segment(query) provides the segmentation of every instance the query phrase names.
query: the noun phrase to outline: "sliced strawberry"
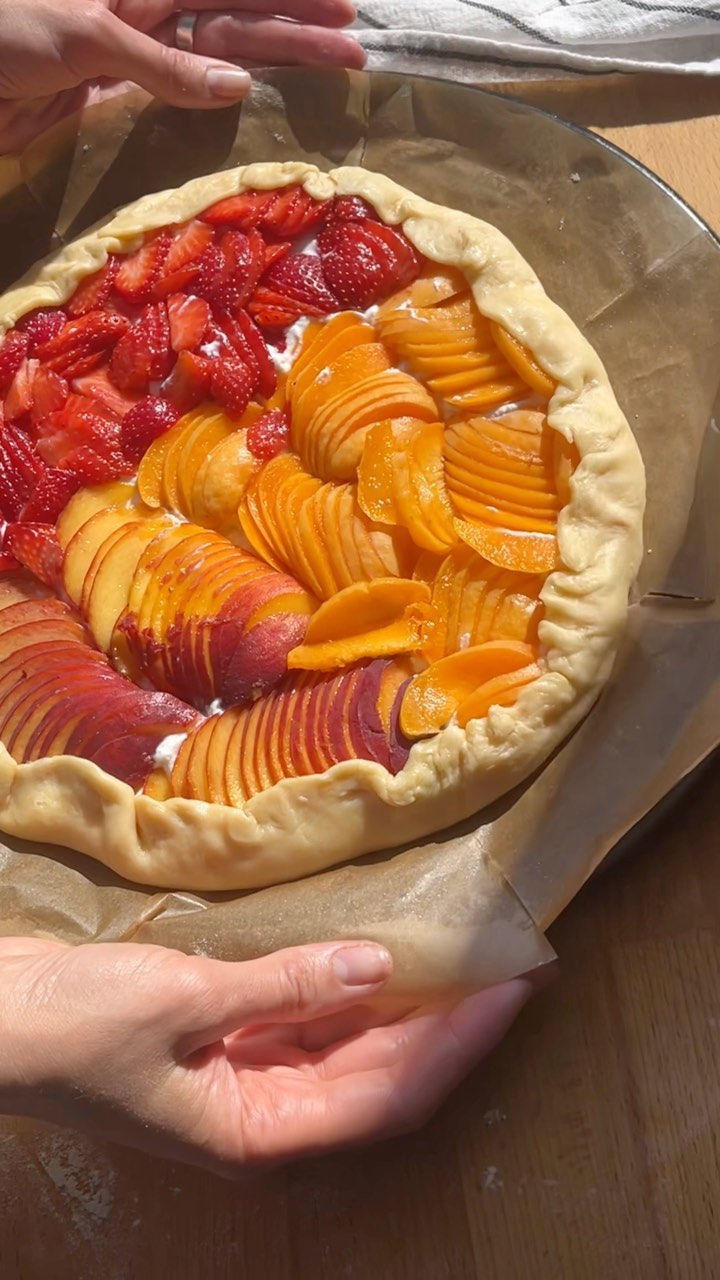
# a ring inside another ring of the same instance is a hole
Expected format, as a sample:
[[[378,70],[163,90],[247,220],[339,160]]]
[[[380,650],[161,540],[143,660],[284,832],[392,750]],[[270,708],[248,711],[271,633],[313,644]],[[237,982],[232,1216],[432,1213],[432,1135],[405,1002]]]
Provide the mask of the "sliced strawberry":
[[[291,242],[287,241],[282,241],[277,243],[265,245],[265,261],[264,266],[266,271],[276,262],[287,256],[292,247]]]
[[[33,385],[40,363],[35,359],[25,359],[19,368],[5,398],[4,407],[4,416],[6,421],[11,422],[19,420],[29,414],[33,406],[34,400]]]
[[[176,408],[179,414],[187,413],[208,397],[210,393],[213,360],[209,357],[188,352],[181,352],[171,375],[161,386],[162,395]]]
[[[100,454],[89,446],[83,445],[74,450],[62,461],[61,468],[76,476],[83,485],[91,486],[105,483],[132,474],[133,467],[119,450]]]
[[[36,355],[48,368],[63,375],[69,380],[86,372],[101,361],[105,353],[113,347],[129,329],[129,319],[114,312],[102,311],[89,313],[68,321],[55,337],[38,348]]]
[[[107,365],[94,370],[90,373],[74,379],[72,385],[73,391],[106,406],[120,419],[138,402],[141,397],[141,393],[135,392],[122,392],[111,382]]]
[[[29,345],[27,335],[17,330],[11,330],[6,336],[0,345],[0,394],[5,394],[11,385],[19,369],[28,353]]]
[[[63,408],[69,397],[70,389],[67,381],[58,374],[40,365],[35,374],[32,385],[32,393],[33,401],[30,411],[32,424],[36,430],[40,428],[43,421],[52,414]]]
[[[344,195],[335,197],[324,209],[324,219],[327,225],[340,222],[355,221],[361,221],[367,219],[377,220],[378,216],[373,207],[361,197],[357,196]]]
[[[44,473],[45,466],[37,450],[22,430],[13,424],[8,423],[4,427],[2,434],[3,448],[13,469],[14,477],[14,488],[24,490],[29,494]]]
[[[252,230],[247,234],[236,229],[225,233],[217,246],[213,246],[214,253],[212,258],[208,257],[210,270],[193,284],[193,291],[205,297],[217,312],[231,313],[247,302],[264,270],[265,260],[265,244],[259,232]],[[222,264],[216,255],[218,250],[221,256]]]
[[[276,409],[261,416],[248,428],[246,440],[248,450],[257,458],[264,461],[271,459],[288,447],[290,426],[289,418],[286,410]]]
[[[152,442],[172,427],[181,415],[178,408],[162,397],[147,397],[138,403],[124,419],[120,434],[120,442],[123,453],[133,463],[138,463]]]
[[[97,454],[109,457],[119,450],[120,420],[108,406],[80,395],[75,394],[70,396],[64,408],[46,419],[39,430],[37,445],[38,452],[44,461],[51,467],[69,468],[68,458],[80,447],[87,447]]]
[[[201,266],[201,260],[206,250],[212,246],[215,234],[212,228],[198,221],[194,221],[181,228],[172,243],[160,277],[154,286],[153,295],[157,298],[165,298],[174,293],[187,291],[187,286],[199,277]]]
[[[416,278],[421,268],[421,259],[414,247],[402,231],[388,226],[378,221],[367,220],[361,224],[367,236],[373,240],[387,254],[388,268],[392,276],[390,287],[394,289],[404,288]]]
[[[262,296],[263,291],[261,287],[249,304],[249,310],[257,325],[263,330],[280,330],[294,323],[303,313],[302,304],[296,303],[285,304],[280,306],[275,303],[264,300]]]
[[[28,340],[28,355],[34,355],[38,348],[50,341],[59,334],[67,322],[67,315],[61,308],[39,309],[29,313],[19,323],[18,327],[26,336]]]
[[[21,566],[14,556],[6,552],[0,552],[0,574],[13,573],[19,570]]]
[[[145,244],[136,252],[123,258],[114,281],[115,290],[124,300],[138,304],[148,302],[152,295],[153,288],[160,277],[169,253],[173,238],[168,231],[161,231],[146,240]]]
[[[254,229],[262,216],[266,213],[277,198],[277,192],[248,190],[239,195],[227,198],[216,203],[201,215],[202,221],[216,227],[231,227],[246,231]]]
[[[67,307],[68,312],[71,317],[77,317],[95,310],[103,309],[111,294],[116,276],[120,266],[121,258],[116,255],[111,255],[106,264],[101,270],[81,281]]]
[[[5,532],[5,548],[44,585],[55,589],[60,585],[63,556],[53,523],[28,523],[9,523]]]
[[[261,289],[257,290],[254,300],[260,300],[261,290],[269,290],[287,300],[302,304],[305,314],[314,315],[326,315],[338,309],[338,299],[328,286],[324,278],[321,259],[317,255],[305,254],[298,254],[284,258],[271,267],[264,275]]]
[[[221,285],[227,273],[227,262],[219,244],[211,243],[198,260],[196,265],[187,270],[192,270],[192,293],[209,300],[213,294]],[[189,292],[184,286],[179,286],[173,292]],[[182,273],[176,273],[175,278]]]
[[[191,295],[175,294],[168,298],[167,306],[170,329],[171,348],[177,353],[186,350],[194,350],[198,348],[205,337],[211,318],[210,306],[206,300]]]
[[[212,366],[211,388],[214,398],[230,418],[237,420],[242,416],[256,387],[257,375],[249,366],[237,360],[220,360]]]
[[[0,438],[0,508],[7,519],[17,519],[26,503],[30,498],[44,472],[44,465],[36,450],[21,430],[7,423]]]
[[[47,469],[40,479],[33,493],[21,511],[20,518],[24,521],[55,522],[81,484],[80,478],[69,471],[54,469]]]
[[[291,187],[278,194],[278,199],[262,216],[259,225],[261,230],[275,235],[293,237],[307,231],[321,222],[329,201],[317,201],[300,187]]]
[[[173,355],[170,343],[170,326],[165,303],[155,303],[145,307],[138,322],[125,333],[115,348],[110,365],[110,376],[115,385],[124,391],[148,391],[152,382],[159,382],[168,376],[173,364]]]
[[[225,321],[226,330],[242,359],[243,349],[250,351],[258,372],[258,381],[257,388],[263,397],[269,397],[274,393],[277,383],[277,372],[269,353],[267,345],[257,326],[247,312],[240,310],[234,318],[232,333],[228,325],[228,317]],[[245,344],[235,343],[238,332],[242,335]]]

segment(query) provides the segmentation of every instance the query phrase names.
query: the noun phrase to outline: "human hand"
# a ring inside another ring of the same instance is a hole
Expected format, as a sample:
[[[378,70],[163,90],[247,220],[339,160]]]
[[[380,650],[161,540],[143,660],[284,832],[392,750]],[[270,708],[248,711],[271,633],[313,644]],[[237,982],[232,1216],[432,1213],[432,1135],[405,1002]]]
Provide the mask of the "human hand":
[[[172,105],[199,108],[225,106],[246,96],[251,78],[237,65],[326,64],[359,68],[365,57],[356,40],[339,30],[355,18],[352,0],[228,0],[224,6],[216,0],[188,0],[188,13],[199,13],[194,32],[192,53],[175,48],[179,4],[171,0],[25,0],[0,0],[0,151],[17,150],[63,114],[84,104],[94,83],[135,83]]]
[[[498,1043],[533,990],[523,978],[471,997],[452,1007],[426,1009],[386,1022],[363,1002],[381,992],[391,972],[391,956],[376,945],[337,942],[289,950],[251,962],[229,963],[138,944],[90,944],[73,947],[36,939],[0,939],[0,1032],[4,1046],[0,1069],[0,1112],[30,1115],[229,1176],[334,1149],[365,1143],[420,1126],[464,1075]]]

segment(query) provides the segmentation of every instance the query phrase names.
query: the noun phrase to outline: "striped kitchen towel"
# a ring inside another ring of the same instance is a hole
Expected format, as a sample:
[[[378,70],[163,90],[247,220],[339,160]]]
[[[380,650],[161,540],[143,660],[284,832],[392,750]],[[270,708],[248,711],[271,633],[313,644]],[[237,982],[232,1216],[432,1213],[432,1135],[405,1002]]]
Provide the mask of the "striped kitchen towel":
[[[471,79],[473,66],[523,64],[528,67],[580,72],[647,71],[720,75],[720,0],[581,0],[358,0],[355,32],[368,53],[370,68],[449,74],[449,66],[458,67],[460,79]]]

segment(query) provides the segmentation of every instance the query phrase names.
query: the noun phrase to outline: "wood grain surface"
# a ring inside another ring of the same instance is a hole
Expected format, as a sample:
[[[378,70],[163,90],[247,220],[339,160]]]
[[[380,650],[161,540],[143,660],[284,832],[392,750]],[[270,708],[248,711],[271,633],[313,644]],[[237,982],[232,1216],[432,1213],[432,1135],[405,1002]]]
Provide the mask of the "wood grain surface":
[[[37,1189],[31,1204],[19,1190],[17,1124],[0,1130],[0,1280],[381,1280],[714,1280],[720,1273],[720,767],[712,764],[679,806],[623,861],[589,885],[551,931],[561,961],[559,981],[531,1004],[502,1048],[454,1095],[424,1132],[367,1151],[306,1164],[257,1182],[237,1185],[72,1135],[44,1130],[31,1150]],[[535,87],[527,99],[602,132],[663,177],[720,230],[720,100],[716,85],[684,79],[620,76]]]

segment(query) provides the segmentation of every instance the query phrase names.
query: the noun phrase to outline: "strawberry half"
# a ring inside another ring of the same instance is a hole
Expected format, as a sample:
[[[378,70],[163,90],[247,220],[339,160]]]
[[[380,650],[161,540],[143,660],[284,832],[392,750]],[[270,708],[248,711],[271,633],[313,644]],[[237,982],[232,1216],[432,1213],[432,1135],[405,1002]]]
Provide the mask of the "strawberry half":
[[[249,452],[258,459],[268,461],[288,447],[290,426],[289,418],[286,410],[276,409],[263,415],[250,425],[247,431],[246,441]]]
[[[73,391],[99,403],[107,407],[113,415],[122,418],[138,401],[142,393],[120,391],[110,380],[108,366],[102,366],[91,372],[73,380],[72,385]]]
[[[20,512],[20,518],[24,521],[55,522],[58,518],[71,498],[81,485],[81,478],[70,472],[49,467],[41,477],[32,495]]]
[[[0,437],[0,508],[7,519],[17,519],[42,478],[45,469],[42,460],[33,446],[21,430],[6,424]]]
[[[0,345],[0,394],[5,394],[9,388],[28,353],[29,345],[27,336],[17,330],[10,330]]]
[[[264,275],[261,288],[256,291],[254,300],[258,300],[262,291],[267,290],[285,300],[300,304],[304,310],[301,314],[320,316],[328,314],[338,309],[338,299],[325,281],[321,258],[313,254],[297,254],[285,258],[271,267]]]
[[[70,389],[67,381],[58,374],[43,366],[39,366],[33,379],[32,386],[32,404],[30,410],[31,421],[35,430],[40,430],[44,420],[54,413],[63,408],[69,397]]]
[[[69,320],[55,337],[37,349],[36,356],[50,369],[65,376],[68,380],[82,375],[101,362],[105,353],[113,347],[129,329],[129,319],[114,312],[94,312]]]
[[[61,574],[63,555],[53,524],[45,523],[23,523],[10,523],[5,530],[4,546],[18,562],[30,571],[36,579],[48,587],[57,589],[61,582]]]
[[[146,305],[137,323],[127,330],[115,347],[110,366],[110,378],[121,391],[148,391],[152,382],[160,382],[169,375],[173,362],[173,355],[170,343],[170,327],[167,310],[164,302]]]
[[[132,473],[132,465],[118,449],[101,454],[85,444],[70,453],[62,461],[61,468],[68,471],[84,485],[91,486],[110,482]]]
[[[178,408],[165,399],[158,397],[147,397],[138,403],[126,416],[120,429],[120,443],[123,454],[133,463],[138,463],[151,444],[177,422],[180,415]]]
[[[251,368],[238,359],[232,360],[223,359],[212,365],[211,390],[215,399],[231,419],[238,420],[245,411],[257,384],[257,375]]]
[[[200,346],[208,329],[211,318],[210,306],[206,300],[198,297],[181,294],[175,294],[168,298],[167,306],[170,329],[170,340],[172,348],[176,353],[186,350],[195,350]]]
[[[330,201],[317,201],[300,187],[290,187],[278,193],[278,198],[261,217],[259,224],[261,230],[281,237],[295,237],[311,229],[322,221]]]
[[[238,195],[221,200],[212,206],[201,215],[202,221],[214,227],[236,228],[246,232],[256,228],[263,214],[267,213],[277,197],[277,192],[248,190]]]
[[[138,251],[123,258],[114,280],[114,287],[119,296],[131,303],[140,304],[148,302],[152,296],[153,288],[161,275],[172,244],[172,237],[168,231],[161,231],[147,240]]]
[[[81,282],[67,306],[67,311],[71,317],[77,317],[95,310],[103,309],[109,298],[120,266],[121,259],[116,255],[111,255],[103,268]]]
[[[32,409],[34,401],[33,387],[35,378],[39,368],[39,362],[35,359],[27,359],[22,362],[6,395],[3,410],[5,420],[9,422],[18,421],[27,416]]]
[[[193,289],[206,298],[217,312],[231,313],[246,304],[265,268],[265,244],[259,232],[252,230],[247,234],[236,229],[224,233],[217,247],[222,257],[222,264],[216,258],[214,268],[205,281],[199,278]]]
[[[277,262],[288,255],[292,247],[291,242],[287,241],[282,241],[277,243],[265,245],[265,270],[267,270]]]

